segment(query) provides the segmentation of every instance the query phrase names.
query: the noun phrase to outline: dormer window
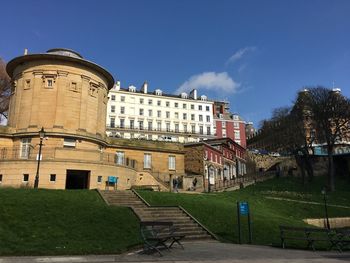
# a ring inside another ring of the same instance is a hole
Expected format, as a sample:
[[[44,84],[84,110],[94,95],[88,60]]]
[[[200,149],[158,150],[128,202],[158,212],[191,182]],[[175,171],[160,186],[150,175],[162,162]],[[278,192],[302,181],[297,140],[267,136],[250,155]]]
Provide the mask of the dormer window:
[[[207,96],[203,95],[200,97],[202,101],[206,101],[207,100]]]
[[[184,92],[180,94],[181,98],[185,99],[189,98],[188,97],[187,93]]]
[[[155,90],[155,95],[161,96],[162,94],[162,90],[158,89]]]
[[[136,92],[136,87],[134,86],[129,86],[128,90],[130,91],[128,92]]]

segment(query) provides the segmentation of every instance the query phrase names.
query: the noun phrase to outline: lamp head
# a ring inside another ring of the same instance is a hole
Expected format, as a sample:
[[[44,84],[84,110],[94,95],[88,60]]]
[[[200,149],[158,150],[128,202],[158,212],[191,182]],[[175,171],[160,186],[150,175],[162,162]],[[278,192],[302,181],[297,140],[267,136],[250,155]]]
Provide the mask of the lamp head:
[[[43,126],[39,132],[39,135],[40,139],[44,139],[45,135],[45,132]]]

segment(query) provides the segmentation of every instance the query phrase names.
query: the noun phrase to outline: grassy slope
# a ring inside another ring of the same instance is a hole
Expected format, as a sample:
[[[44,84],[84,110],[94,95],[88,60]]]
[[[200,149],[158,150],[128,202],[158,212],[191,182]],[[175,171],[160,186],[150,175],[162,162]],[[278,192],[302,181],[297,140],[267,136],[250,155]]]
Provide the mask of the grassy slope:
[[[302,220],[305,218],[320,218],[324,217],[324,206],[320,205],[301,204],[299,203],[268,199],[265,197],[278,197],[299,200],[323,202],[321,191],[323,183],[323,178],[316,178],[314,183],[305,187],[300,184],[296,179],[284,178],[273,179],[238,191],[197,195],[189,194],[179,194],[152,192],[144,191],[140,192],[143,197],[153,205],[181,205],[223,240],[230,242],[237,242],[237,227],[236,202],[245,200],[249,202],[251,210],[253,226],[253,244],[278,245],[280,244],[278,225],[305,225]],[[341,205],[350,206],[350,191],[349,183],[339,181],[338,184],[338,190],[329,196],[329,203]],[[346,216],[350,216],[350,209],[330,207],[329,212],[330,217]]]
[[[43,255],[66,254],[85,254],[118,253],[124,251],[129,247],[140,243],[138,221],[134,214],[127,208],[117,207],[108,207],[95,191],[78,190],[74,191],[62,190],[40,190],[18,189],[0,189],[0,255]]]

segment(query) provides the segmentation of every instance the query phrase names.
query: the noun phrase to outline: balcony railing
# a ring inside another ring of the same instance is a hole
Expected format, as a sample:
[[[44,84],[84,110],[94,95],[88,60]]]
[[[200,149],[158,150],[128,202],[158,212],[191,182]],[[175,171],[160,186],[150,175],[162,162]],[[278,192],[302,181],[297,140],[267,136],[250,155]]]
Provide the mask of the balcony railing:
[[[189,136],[193,135],[200,136],[214,136],[217,134],[213,133],[209,133],[209,134],[204,132],[202,133],[198,132],[182,131],[174,129],[158,129],[141,127],[119,126],[118,125],[112,126],[108,125],[106,128],[110,131],[112,130],[125,131],[144,132],[161,133],[165,133],[180,134]]]
[[[112,153],[108,153],[97,150],[88,150],[71,147],[49,147],[43,146],[42,149],[41,160],[54,161],[54,160],[77,161],[82,161],[105,164],[113,164],[119,166],[123,166],[135,169],[137,168],[137,161],[127,157],[119,158],[116,154]],[[24,150],[23,148],[19,147],[2,147],[0,150],[0,161],[27,160],[38,160],[38,147],[30,147]]]

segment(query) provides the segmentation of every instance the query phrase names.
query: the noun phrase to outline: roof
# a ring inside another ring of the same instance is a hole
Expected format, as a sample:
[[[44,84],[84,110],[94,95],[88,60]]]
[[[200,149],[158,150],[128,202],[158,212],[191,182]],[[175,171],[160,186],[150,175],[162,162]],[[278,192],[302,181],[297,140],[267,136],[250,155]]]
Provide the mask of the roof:
[[[27,62],[38,60],[42,60],[49,59],[47,60],[67,61],[79,64],[93,69],[104,76],[106,78],[108,85],[108,89],[112,88],[114,84],[114,79],[112,75],[105,69],[97,64],[90,61],[86,60],[78,53],[70,49],[58,48],[48,50],[46,53],[31,54],[20,56],[15,58],[8,62],[6,69],[8,74],[12,79],[14,71],[20,64]]]
[[[187,98],[183,98],[182,99],[181,94],[177,95],[165,93],[162,92],[162,95],[156,95],[154,92],[156,91],[150,92],[152,91],[145,93],[140,90],[132,91],[132,92],[127,88],[120,88],[119,92],[120,91],[132,93],[144,94],[157,96],[158,97],[168,97],[181,99],[185,100],[189,100],[200,101],[205,102],[214,103],[214,101],[207,99],[203,101],[202,99],[201,101],[201,96],[202,96],[204,95],[199,96],[198,96],[197,100],[195,100],[192,98],[188,96]],[[115,92],[118,92],[118,90],[115,90]],[[207,97],[205,94],[204,96]],[[158,90],[160,89],[155,89]]]

